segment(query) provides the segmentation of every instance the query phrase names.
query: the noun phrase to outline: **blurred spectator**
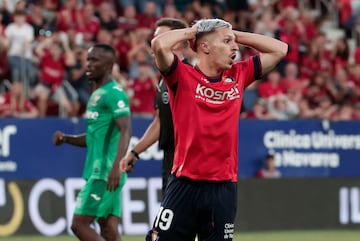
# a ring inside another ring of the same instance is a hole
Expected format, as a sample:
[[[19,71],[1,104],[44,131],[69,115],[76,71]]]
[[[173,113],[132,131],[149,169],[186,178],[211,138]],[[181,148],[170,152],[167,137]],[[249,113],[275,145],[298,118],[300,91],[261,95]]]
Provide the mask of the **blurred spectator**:
[[[257,177],[262,179],[273,178],[281,178],[281,176],[282,176],[280,171],[276,169],[275,156],[271,154],[268,154],[265,158],[264,162],[264,166],[258,171],[256,175]]]
[[[69,78],[69,82],[71,85],[76,91],[79,99],[79,104],[83,106],[82,107],[86,106],[90,96],[90,88],[89,83],[86,76],[87,51],[87,47],[83,46],[80,46],[75,49],[75,65],[70,68]],[[79,110],[81,106],[75,106],[75,111]]]
[[[285,66],[288,62],[292,62],[296,64],[300,64],[300,42],[304,36],[304,28],[302,24],[298,19],[299,15],[299,11],[291,7],[287,7],[282,11],[278,17],[278,21],[279,29],[275,32],[275,36],[280,40],[281,40],[289,45],[288,53],[282,61],[278,65],[279,70],[282,75],[284,75],[284,70]]]
[[[279,95],[275,95],[270,97],[267,101],[267,109],[270,115],[274,116],[274,119],[281,120],[287,120],[295,118],[299,113],[299,108],[296,102],[291,101],[286,95],[280,94]]]
[[[268,9],[259,14],[258,18],[254,21],[256,21],[255,23],[254,32],[257,33],[272,37],[274,37],[275,30],[276,31],[279,27],[277,21],[276,21],[272,10],[268,8]]]
[[[259,84],[258,89],[259,96],[266,99],[272,96],[283,93],[283,89],[280,84],[281,80],[281,76],[279,72],[275,69],[274,69],[267,75],[267,79],[263,82]]]
[[[331,120],[334,116],[338,110],[338,106],[335,104],[333,104],[329,96],[322,96],[318,98],[317,103],[316,110],[317,108],[317,114],[318,112],[317,118]]]
[[[348,121],[356,119],[355,113],[351,104],[349,103],[345,103],[341,105],[340,105],[337,112],[336,112],[332,118],[333,121]]]
[[[34,105],[28,100],[27,100],[22,88],[22,84],[19,82],[14,82],[11,86],[10,90],[0,95],[0,117],[7,117],[30,118],[34,118],[38,116],[38,111]]]
[[[62,31],[66,33],[69,28],[74,28],[78,27],[78,24],[81,20],[81,12],[79,8],[78,10],[77,0],[66,0],[63,7],[61,9],[58,13],[57,20],[57,27],[58,31]]]
[[[333,81],[329,82],[327,86],[328,86],[329,93],[332,99],[337,103],[341,104],[350,101],[354,98],[355,93],[354,92],[354,83],[349,80],[349,77],[347,71],[344,67],[338,67],[334,77]]]
[[[131,86],[133,93],[131,100],[131,110],[134,116],[152,118],[154,113],[153,101],[156,94],[155,87],[157,83],[158,79],[155,73],[152,68],[152,66],[147,63],[139,63],[138,70],[139,76],[132,81]]]
[[[152,63],[151,51],[150,47],[147,42],[141,42],[133,48],[128,52],[129,73],[129,76],[133,79],[138,77],[140,73],[139,72],[139,66],[143,63]]]
[[[100,22],[100,28],[103,29],[110,31],[117,29],[118,25],[117,24],[117,13],[116,13],[114,5],[110,2],[102,2],[98,9],[98,15]]]
[[[318,107],[319,105],[319,100],[324,97],[329,97],[328,82],[327,76],[319,72],[312,77],[312,78],[309,85],[304,90],[304,97],[308,99],[311,106],[314,107]]]
[[[86,3],[83,8],[83,10],[81,16],[82,21],[80,25],[79,26],[79,31],[82,32],[85,44],[86,43],[93,43],[100,28],[100,24],[99,20],[95,15],[95,8],[93,4],[91,3]]]
[[[275,116],[270,113],[267,111],[266,100],[260,98],[258,99],[257,99],[253,106],[253,109],[249,111],[244,111],[246,112],[241,113],[241,118],[252,119],[265,119],[263,120],[270,119],[275,119]]]
[[[336,71],[337,68],[340,67],[347,67],[349,63],[350,51],[349,45],[346,38],[344,36],[343,38],[339,38],[335,43],[335,45],[331,53],[331,55],[330,57],[333,63],[333,67],[332,69]]]
[[[14,22],[8,25],[5,30],[5,34],[10,42],[10,46],[8,52],[9,61],[11,70],[11,78],[13,82],[20,81],[24,84],[29,85],[29,83],[34,83],[36,74],[31,60],[33,56],[32,51],[31,45],[34,38],[34,31],[33,27],[26,22],[26,13],[23,11],[16,11],[14,17]]]
[[[73,107],[72,104],[67,96],[63,86],[65,68],[75,64],[75,58],[73,53],[66,42],[57,40],[55,35],[40,42],[35,51],[40,60],[40,79],[39,83],[35,88],[35,92],[40,116],[45,118],[47,111],[49,97],[59,104],[59,106],[65,110],[65,116],[72,116],[76,115],[76,111]],[[72,96],[71,100],[77,99],[77,96]],[[70,92],[74,94],[74,91]]]
[[[292,62],[288,62],[285,66],[284,77],[281,81],[280,85],[284,93],[285,93],[293,89],[295,89],[298,91],[300,91],[309,84],[308,82],[304,81],[300,81],[298,78],[298,65]]]
[[[154,2],[152,1],[147,1],[145,4],[145,6],[144,11],[139,13],[138,18],[139,29],[140,28],[146,28],[152,31],[155,29],[155,24],[158,19],[156,12],[156,7]]]
[[[128,5],[124,10],[123,15],[118,18],[118,24],[119,28],[126,31],[127,30],[133,30],[137,28],[139,24],[138,18],[137,17],[137,13],[136,9],[134,5]]]

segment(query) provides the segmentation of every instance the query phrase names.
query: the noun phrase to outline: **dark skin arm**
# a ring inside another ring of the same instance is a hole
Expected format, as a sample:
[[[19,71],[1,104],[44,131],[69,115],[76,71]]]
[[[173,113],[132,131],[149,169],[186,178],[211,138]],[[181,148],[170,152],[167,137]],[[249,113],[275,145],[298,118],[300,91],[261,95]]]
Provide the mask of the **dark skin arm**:
[[[120,176],[121,172],[119,170],[119,165],[121,160],[125,155],[127,151],[131,136],[131,120],[130,116],[126,116],[116,119],[116,124],[119,129],[121,134],[118,143],[117,153],[114,161],[113,166],[108,176],[107,186],[107,190],[110,191],[115,191],[118,187],[120,183]]]
[[[67,143],[71,145],[82,147],[86,147],[86,135],[85,133],[77,135],[69,135],[65,134],[60,131],[56,131],[53,135],[53,136],[52,140],[54,145],[58,146],[64,144],[62,143]]]

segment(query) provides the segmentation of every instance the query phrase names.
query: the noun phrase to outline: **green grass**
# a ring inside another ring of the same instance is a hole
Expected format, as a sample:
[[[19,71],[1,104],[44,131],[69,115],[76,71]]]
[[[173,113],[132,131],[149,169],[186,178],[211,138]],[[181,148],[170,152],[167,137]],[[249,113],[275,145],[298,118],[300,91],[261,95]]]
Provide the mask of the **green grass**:
[[[238,233],[232,241],[360,241],[360,230],[324,230],[322,231],[279,231],[257,232],[246,232]],[[0,238],[0,240],[13,241],[77,241],[76,237],[68,236],[45,237],[43,236],[32,236],[18,236],[6,237]],[[144,241],[144,236],[122,236],[123,241]]]

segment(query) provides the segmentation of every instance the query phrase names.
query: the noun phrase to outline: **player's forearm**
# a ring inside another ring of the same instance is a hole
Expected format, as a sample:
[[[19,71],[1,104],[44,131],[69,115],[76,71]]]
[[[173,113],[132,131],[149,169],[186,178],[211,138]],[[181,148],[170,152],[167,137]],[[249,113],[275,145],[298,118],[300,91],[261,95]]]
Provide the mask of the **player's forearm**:
[[[160,51],[170,52],[174,46],[178,43],[188,40],[194,39],[196,35],[196,29],[192,28],[186,28],[184,29],[179,29],[173,30],[163,33],[156,37],[151,41],[151,46],[155,54]]]
[[[264,35],[258,34],[239,31],[233,30],[234,33],[236,37],[236,42],[243,45],[253,48],[261,53],[272,53],[277,54],[282,57],[286,55],[288,50],[288,45],[285,43],[279,40]]]
[[[122,131],[120,137],[118,144],[117,153],[115,159],[114,165],[118,166],[121,160],[126,154],[126,152],[127,152],[131,137],[131,130],[129,129]]]
[[[64,143],[68,143],[68,144],[77,146],[82,147],[86,147],[86,134],[81,134],[79,135],[64,135]]]
[[[135,146],[133,149],[136,153],[140,154],[141,153],[147,149],[152,145],[159,139],[160,131],[160,125],[159,121],[155,121],[155,119],[149,126],[144,134],[139,141]]]

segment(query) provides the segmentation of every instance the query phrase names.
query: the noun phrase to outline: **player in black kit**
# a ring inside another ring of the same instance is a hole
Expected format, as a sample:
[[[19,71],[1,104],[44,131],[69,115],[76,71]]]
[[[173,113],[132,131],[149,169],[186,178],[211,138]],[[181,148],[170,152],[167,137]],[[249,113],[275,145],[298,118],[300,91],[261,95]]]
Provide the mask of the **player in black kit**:
[[[167,87],[161,78],[157,87],[157,92],[155,102],[155,114],[154,119],[133,149],[126,155],[125,159],[135,161],[135,159],[139,159],[139,155],[158,140],[159,142],[159,148],[163,150],[164,154],[164,157],[162,169],[162,193],[164,194],[168,178],[170,174],[173,163],[174,151],[174,134],[171,110],[169,103],[169,96]],[[154,37],[170,30],[177,29],[182,29],[187,27],[187,24],[181,20],[170,18],[162,18],[156,22],[156,29],[154,33]],[[191,51],[187,41],[176,46],[173,51],[183,62],[188,63],[184,57],[184,51]]]

